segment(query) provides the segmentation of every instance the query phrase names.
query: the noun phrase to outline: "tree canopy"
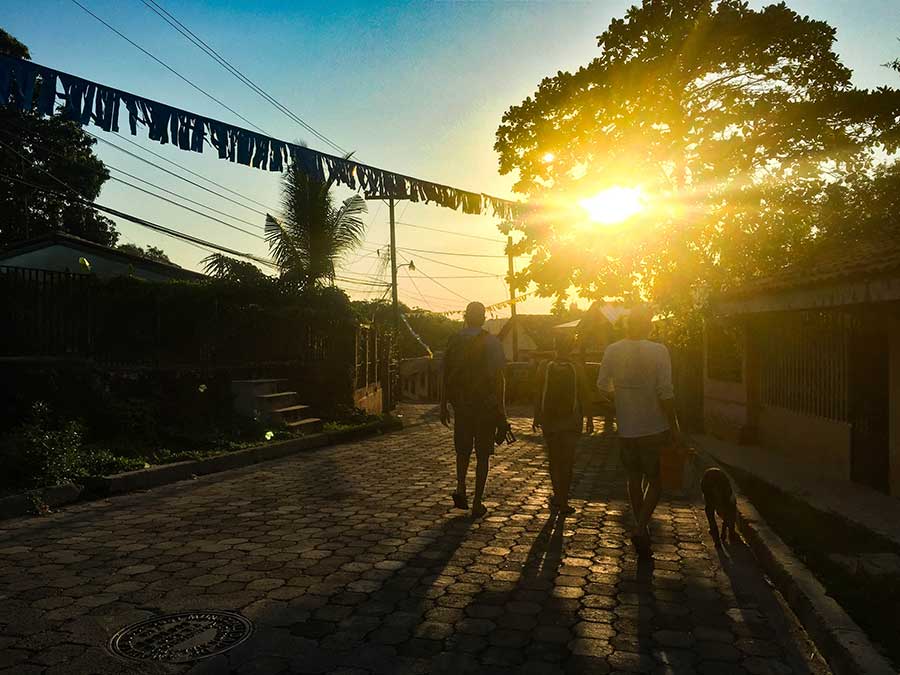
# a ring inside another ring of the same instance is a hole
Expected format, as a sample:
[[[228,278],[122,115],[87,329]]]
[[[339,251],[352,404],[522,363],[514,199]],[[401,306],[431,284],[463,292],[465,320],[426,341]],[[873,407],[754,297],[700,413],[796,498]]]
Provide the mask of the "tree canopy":
[[[134,244],[126,243],[117,246],[118,250],[159,262],[174,264],[163,250],[154,246],[149,246],[146,248]]]
[[[824,22],[801,16],[782,3],[757,10],[738,0],[646,0],[612,22],[598,38],[599,56],[575,73],[561,72],[542,81],[535,94],[507,111],[496,134],[501,173],[518,172],[517,191],[528,196],[532,209],[524,221],[510,225],[525,233],[520,248],[534,253],[521,281],[534,280],[542,294],[564,296],[572,284],[587,298],[644,296],[670,309],[692,307],[700,296],[777,269],[816,237],[839,236],[847,226],[846,218],[834,217],[835,195],[850,191],[859,194],[890,173],[890,157],[900,142],[900,92],[886,87],[873,91],[854,89],[850,73],[834,51],[835,29]],[[619,225],[589,224],[578,202],[614,186],[641,189],[643,210]]]
[[[23,113],[9,106],[0,103],[0,225],[0,249],[14,242],[54,231],[63,231],[108,246],[114,246],[118,237],[114,222],[72,197],[91,202],[97,197],[103,184],[109,177],[108,171],[92,150],[95,141],[75,124],[57,116],[44,118],[32,113]],[[0,28],[0,54],[30,59],[27,47]]]

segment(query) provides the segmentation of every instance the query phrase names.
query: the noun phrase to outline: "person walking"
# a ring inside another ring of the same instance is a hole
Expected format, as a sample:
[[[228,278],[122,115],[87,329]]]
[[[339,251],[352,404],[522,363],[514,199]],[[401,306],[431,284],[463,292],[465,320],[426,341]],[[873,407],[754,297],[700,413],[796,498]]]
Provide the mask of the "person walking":
[[[466,478],[473,448],[476,456],[475,485],[472,506],[472,515],[479,518],[488,511],[482,502],[497,428],[506,420],[504,395],[505,387],[504,371],[506,360],[500,340],[483,329],[485,318],[485,306],[479,302],[472,302],[466,307],[464,328],[449,339],[444,358],[440,405],[440,421],[449,428],[451,421],[450,406],[454,415],[453,426],[456,461],[457,487],[452,496],[455,508],[468,509]]]
[[[607,346],[598,374],[597,385],[601,392],[611,393],[614,400],[622,461],[627,473],[627,488],[635,520],[631,541],[640,555],[650,555],[650,536],[648,526],[660,496],[660,452],[668,444],[683,445],[676,415],[670,356],[664,344],[649,340],[652,318],[650,307],[642,305],[632,309],[627,318],[626,338]]]
[[[558,336],[555,340],[555,357],[539,366],[536,381],[533,428],[541,427],[547,450],[553,495],[551,499],[551,510],[564,516],[575,512],[569,503],[576,445],[581,434],[585,402],[590,400],[590,394],[582,365],[572,357],[573,341],[569,336]]]

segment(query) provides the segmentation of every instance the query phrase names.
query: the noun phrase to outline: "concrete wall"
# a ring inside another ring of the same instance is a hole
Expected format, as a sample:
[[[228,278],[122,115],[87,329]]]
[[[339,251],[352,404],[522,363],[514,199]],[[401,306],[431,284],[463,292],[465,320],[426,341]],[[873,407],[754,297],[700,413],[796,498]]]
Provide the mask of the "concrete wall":
[[[704,402],[703,419],[706,432],[716,437],[733,442],[739,442],[744,438],[745,430],[748,424],[748,407],[746,386],[742,383],[727,382],[705,378],[704,383]]]
[[[758,431],[760,444],[787,460],[808,470],[812,474],[850,481],[851,441],[851,424],[815,417],[778,407],[761,406]]]
[[[896,312],[889,317],[889,342],[890,348],[889,371],[889,430],[890,494],[900,497],[900,318]]]

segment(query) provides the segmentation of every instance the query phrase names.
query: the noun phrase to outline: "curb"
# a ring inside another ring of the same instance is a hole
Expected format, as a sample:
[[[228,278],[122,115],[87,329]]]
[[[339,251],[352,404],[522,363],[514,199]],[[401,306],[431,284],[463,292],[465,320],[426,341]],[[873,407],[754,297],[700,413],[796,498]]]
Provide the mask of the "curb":
[[[738,502],[738,528],[766,573],[781,593],[829,666],[836,675],[897,675],[888,660],[875,648],[864,632],[835,600],[828,595],[824,587],[773,530],[767,524],[750,501],[740,491],[734,479],[730,480]],[[719,462],[709,453],[701,448],[699,469],[704,470],[710,466],[718,466],[727,472],[730,467]]]
[[[130,492],[149,489],[163,485],[282,458],[308,450],[349,442],[381,433],[386,433],[403,429],[402,422],[394,420],[367,423],[359,427],[333,432],[324,432],[254,447],[204,459],[167,464],[109,476],[86,477],[82,484],[68,483],[57,486],[33,490],[0,499],[0,520],[40,513],[42,506],[54,508],[83,500],[99,499]]]

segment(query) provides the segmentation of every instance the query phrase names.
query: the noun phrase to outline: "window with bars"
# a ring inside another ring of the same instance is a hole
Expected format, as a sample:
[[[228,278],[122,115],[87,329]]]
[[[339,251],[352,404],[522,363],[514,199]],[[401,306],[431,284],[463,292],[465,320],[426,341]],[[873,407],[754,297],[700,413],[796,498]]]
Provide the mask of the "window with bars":
[[[848,357],[853,318],[848,314],[836,311],[805,311],[773,315],[760,320],[755,325],[755,338],[759,347],[761,375],[760,399],[763,405],[780,407],[810,415],[840,421],[847,421],[849,417],[848,394]]]

